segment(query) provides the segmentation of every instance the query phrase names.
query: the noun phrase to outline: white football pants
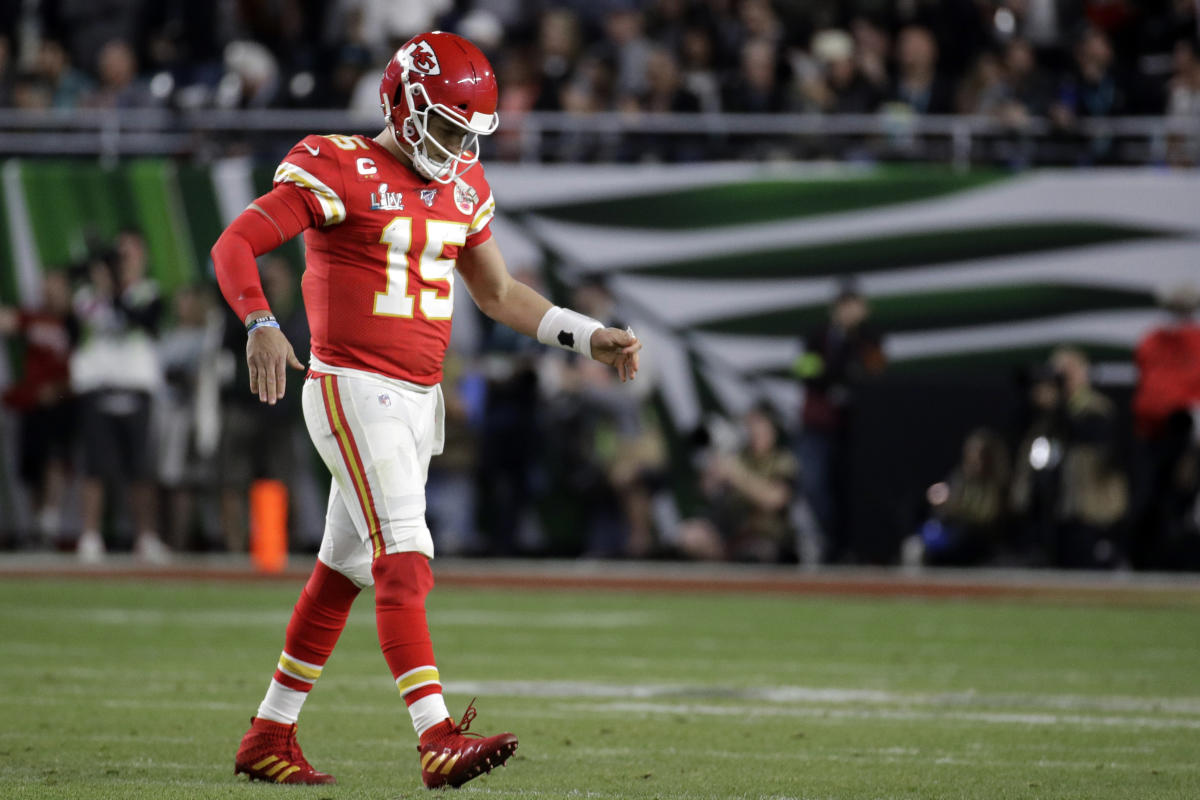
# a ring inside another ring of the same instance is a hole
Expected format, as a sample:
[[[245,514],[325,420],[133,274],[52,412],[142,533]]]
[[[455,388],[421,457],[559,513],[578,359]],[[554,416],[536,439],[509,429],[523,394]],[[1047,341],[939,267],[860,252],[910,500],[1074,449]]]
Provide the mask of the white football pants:
[[[310,374],[302,393],[303,414],[312,440],[332,476],[325,528],[318,559],[362,587],[373,584],[371,565],[380,555],[416,551],[432,559],[434,546],[425,519],[425,487],[431,455],[442,452],[444,408],[440,386],[422,387],[366,373],[338,368],[339,374]]]

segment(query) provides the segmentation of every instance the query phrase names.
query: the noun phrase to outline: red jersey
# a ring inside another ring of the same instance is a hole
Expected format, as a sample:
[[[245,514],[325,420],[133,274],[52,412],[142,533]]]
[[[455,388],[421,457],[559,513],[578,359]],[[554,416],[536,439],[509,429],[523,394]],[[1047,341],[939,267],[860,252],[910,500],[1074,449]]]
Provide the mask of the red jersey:
[[[1152,437],[1159,434],[1167,418],[1173,413],[1200,404],[1200,326],[1188,323],[1182,326],[1158,329],[1147,335],[1138,345],[1135,358],[1139,371],[1139,381],[1133,400],[1136,431],[1143,436]]]
[[[3,401],[12,408],[19,411],[31,410],[42,404],[48,393],[56,393],[60,397],[67,395],[70,374],[69,360],[72,343],[71,329],[67,321],[59,316],[40,311],[27,311],[21,310],[18,319],[18,330],[25,340],[24,369],[21,379],[4,393]]]
[[[313,217],[324,224],[305,230],[306,268],[301,284],[311,332],[311,353],[324,364],[367,371],[423,385],[440,383],[444,354],[450,338],[456,258],[462,249],[479,245],[492,237],[489,225],[496,208],[481,166],[466,172],[460,183],[448,185],[427,181],[373,140],[363,136],[311,135],[293,147],[274,173],[275,184],[290,183],[302,188]]]

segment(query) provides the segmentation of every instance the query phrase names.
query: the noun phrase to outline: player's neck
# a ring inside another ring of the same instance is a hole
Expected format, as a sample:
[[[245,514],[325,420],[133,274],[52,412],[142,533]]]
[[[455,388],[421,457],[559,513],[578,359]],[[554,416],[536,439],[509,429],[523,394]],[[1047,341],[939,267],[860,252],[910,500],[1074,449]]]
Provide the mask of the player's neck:
[[[401,148],[390,128],[385,127],[383,131],[374,138],[374,140],[400,162],[410,169],[416,171],[410,155]]]

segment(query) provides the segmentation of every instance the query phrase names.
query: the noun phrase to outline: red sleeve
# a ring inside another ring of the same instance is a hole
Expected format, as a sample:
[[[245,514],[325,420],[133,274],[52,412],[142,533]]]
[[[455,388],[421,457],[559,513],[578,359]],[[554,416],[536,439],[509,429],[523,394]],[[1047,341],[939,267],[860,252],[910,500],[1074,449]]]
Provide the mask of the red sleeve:
[[[291,184],[281,184],[256,200],[229,225],[210,250],[218,283],[225,299],[241,320],[254,311],[270,310],[263,292],[255,258],[269,252],[309,227],[321,224],[324,220],[316,220],[304,196],[305,191]]]
[[[287,154],[278,166],[273,179],[276,186],[291,184],[303,190],[303,198],[320,225],[334,225],[344,221],[346,214],[343,164],[338,154],[346,152],[347,143],[351,147],[357,146],[352,137],[331,137],[311,135],[297,143]]]

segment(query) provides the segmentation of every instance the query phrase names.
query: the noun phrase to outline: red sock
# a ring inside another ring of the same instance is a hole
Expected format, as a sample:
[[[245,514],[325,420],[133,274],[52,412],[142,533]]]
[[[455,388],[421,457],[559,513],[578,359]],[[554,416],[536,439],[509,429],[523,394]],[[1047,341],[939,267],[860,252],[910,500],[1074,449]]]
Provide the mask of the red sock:
[[[381,648],[401,695],[409,706],[424,697],[442,692],[426,618],[425,598],[433,585],[433,575],[426,557],[414,551],[380,556],[373,562],[372,571],[375,580],[377,629]]]
[[[285,686],[303,692],[310,690],[316,678],[311,668],[316,666],[318,674],[332,652],[345,625],[352,605],[361,589],[346,577],[318,561],[295,606],[286,631],[284,654],[273,678]]]

